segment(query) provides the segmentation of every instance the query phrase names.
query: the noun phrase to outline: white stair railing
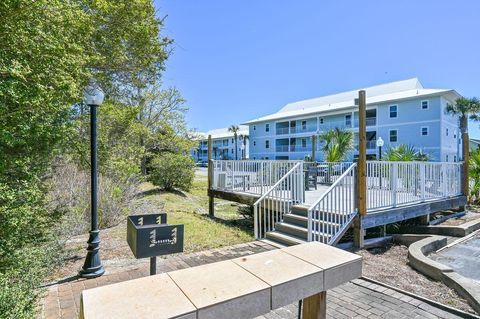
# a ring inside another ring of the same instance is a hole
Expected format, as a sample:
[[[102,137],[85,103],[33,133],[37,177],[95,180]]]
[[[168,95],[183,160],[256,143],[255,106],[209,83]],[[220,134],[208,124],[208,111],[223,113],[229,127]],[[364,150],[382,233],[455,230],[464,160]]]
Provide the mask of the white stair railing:
[[[350,224],[357,213],[355,202],[356,164],[352,163],[350,167],[343,172],[321,197],[312,204],[308,210],[308,241],[317,241],[328,244],[334,244],[339,238]]]
[[[254,203],[254,227],[255,237],[258,239],[264,238],[266,233],[274,230],[275,224],[283,220],[283,215],[290,212],[292,205],[296,204],[303,203],[304,199],[304,179],[303,162],[297,162],[294,166]]]

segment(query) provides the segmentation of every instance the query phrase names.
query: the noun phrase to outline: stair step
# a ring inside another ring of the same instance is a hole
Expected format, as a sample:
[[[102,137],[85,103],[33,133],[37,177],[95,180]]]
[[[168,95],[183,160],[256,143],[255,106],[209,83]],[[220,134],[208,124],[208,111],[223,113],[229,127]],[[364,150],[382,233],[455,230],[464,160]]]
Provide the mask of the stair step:
[[[306,228],[308,224],[308,218],[303,216],[301,216],[294,214],[285,214],[283,217],[283,222],[299,226],[304,227]],[[337,223],[320,220],[321,221],[315,220],[314,221],[324,225],[327,226],[339,226],[339,224]]]
[[[275,228],[276,231],[300,238],[306,240],[307,240],[308,232],[307,228],[295,225],[290,224],[283,222],[279,222],[281,223],[276,223]],[[332,236],[331,235],[315,231],[314,234],[315,234],[328,239]]]
[[[290,246],[298,244],[306,243],[306,240],[304,240],[300,238],[294,236],[288,235],[278,231],[273,231],[271,232],[267,232],[266,235],[266,239],[279,243],[286,246]]]
[[[291,213],[295,215],[303,216],[307,216],[308,214],[308,212],[309,206],[303,205],[293,205],[291,208]]]

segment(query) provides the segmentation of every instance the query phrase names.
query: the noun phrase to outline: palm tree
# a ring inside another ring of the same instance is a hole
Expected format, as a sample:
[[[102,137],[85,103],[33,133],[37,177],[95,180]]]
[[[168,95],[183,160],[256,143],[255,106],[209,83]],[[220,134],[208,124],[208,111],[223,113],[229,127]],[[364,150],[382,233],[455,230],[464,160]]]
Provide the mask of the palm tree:
[[[413,146],[404,144],[397,145],[399,146],[389,148],[385,153],[382,159],[386,161],[429,161],[429,155],[421,152],[422,151],[417,151]]]
[[[228,129],[228,131],[233,133],[234,135],[235,154],[235,160],[238,160],[238,154],[237,139],[237,135],[239,130],[240,130],[238,125],[231,125]]]
[[[321,148],[324,154],[324,157],[327,162],[339,162],[345,159],[348,154],[348,152],[354,149],[353,142],[354,135],[352,131],[344,130],[339,128],[335,128],[324,132],[319,135],[320,140],[324,142],[323,146]]]
[[[469,147],[468,127],[468,115],[470,114],[472,119],[479,121],[480,119],[479,115],[477,114],[480,110],[480,101],[476,98],[463,98],[463,97],[456,100],[454,104],[447,104],[446,113],[460,116],[459,117],[459,124],[460,130],[462,134],[462,143],[465,150]],[[464,163],[463,168],[463,172],[464,176],[468,176],[469,172],[469,150],[463,152],[463,159]],[[464,191],[466,196],[468,196],[469,190],[469,182],[464,182]]]
[[[249,141],[249,135],[246,135],[242,134],[238,136],[241,138],[239,139],[243,141],[243,150],[242,159],[246,159],[246,154],[247,144],[246,146],[248,139]]]

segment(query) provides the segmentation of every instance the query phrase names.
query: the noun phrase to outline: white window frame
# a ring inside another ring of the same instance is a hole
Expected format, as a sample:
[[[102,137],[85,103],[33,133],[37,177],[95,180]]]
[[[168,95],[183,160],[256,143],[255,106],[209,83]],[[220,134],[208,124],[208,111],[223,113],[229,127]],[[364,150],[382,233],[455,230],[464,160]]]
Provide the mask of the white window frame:
[[[421,136],[429,136],[429,127],[427,126],[422,126],[421,129]],[[426,134],[423,134],[423,130],[426,129]]]
[[[397,143],[398,141],[398,129],[391,129],[393,130],[389,130],[389,139],[388,139],[390,143]],[[396,136],[396,141],[391,141],[391,132],[396,132],[395,138]]]
[[[302,148],[306,148],[307,147],[307,143],[305,138],[303,138],[301,142],[302,144]]]
[[[254,132],[256,129],[256,125],[254,125],[253,128]]]
[[[306,120],[302,120],[301,124],[302,128],[302,130],[306,130],[307,128],[307,121]]]
[[[447,126],[446,131],[446,135],[448,138],[449,134],[449,129]]]
[[[270,141],[269,140],[265,140],[265,149],[269,149],[270,147]]]
[[[392,104],[394,105],[389,105],[389,118],[398,118],[398,105],[396,104]],[[396,116],[392,117],[392,112],[391,108],[394,107],[395,107],[395,115]]]
[[[269,123],[266,123],[265,126],[265,132],[269,132],[270,130]]]
[[[253,141],[253,146],[256,146],[256,141]]]
[[[320,124],[324,124],[324,119],[322,118],[320,118]]]
[[[428,110],[429,108],[429,100],[422,100],[421,103],[421,109],[424,110]],[[426,108],[423,107],[423,103],[426,102]]]

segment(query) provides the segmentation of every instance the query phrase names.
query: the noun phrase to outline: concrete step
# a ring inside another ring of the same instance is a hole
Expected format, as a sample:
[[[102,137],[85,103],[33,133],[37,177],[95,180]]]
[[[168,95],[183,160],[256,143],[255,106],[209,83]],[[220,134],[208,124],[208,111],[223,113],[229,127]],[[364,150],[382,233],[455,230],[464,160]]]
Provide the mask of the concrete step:
[[[276,223],[275,228],[275,230],[285,234],[300,238],[306,240],[308,236],[308,232],[307,228],[282,222],[280,223]],[[317,235],[328,240],[325,240],[326,243],[331,236],[327,234],[316,232],[313,233]]]
[[[273,241],[271,240],[265,239],[261,239],[261,241],[272,246],[279,248],[283,248],[287,247],[286,245],[282,244],[281,244],[278,242]]]
[[[308,224],[308,218],[306,217],[293,214],[285,214],[283,218],[283,222],[294,225],[299,226],[306,228]],[[323,224],[325,227],[330,226],[338,226],[338,224],[336,223],[320,220],[322,221],[319,221],[321,228]]]
[[[290,246],[303,243],[306,243],[306,240],[293,236],[277,231],[273,231],[271,232],[267,232],[266,235],[266,239],[269,240],[279,243],[286,246]]]

